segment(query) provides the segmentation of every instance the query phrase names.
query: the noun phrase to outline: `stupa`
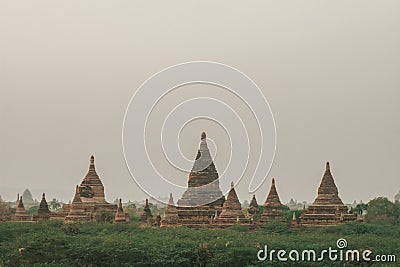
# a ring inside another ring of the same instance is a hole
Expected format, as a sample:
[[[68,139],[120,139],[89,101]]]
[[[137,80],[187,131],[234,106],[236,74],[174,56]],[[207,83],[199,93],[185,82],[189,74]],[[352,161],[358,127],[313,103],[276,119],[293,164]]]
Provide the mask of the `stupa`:
[[[174,203],[173,197],[171,192],[170,196],[169,201],[165,209],[163,217],[161,221],[161,227],[180,226],[178,214],[178,211]]]
[[[222,210],[218,217],[215,219],[215,223],[217,226],[226,227],[230,226],[234,224],[250,224],[250,219],[245,217],[243,214],[240,201],[239,200],[235,191],[233,181],[231,184],[231,188],[229,192],[226,200],[223,205]]]
[[[217,211],[218,216],[222,209],[225,199],[219,187],[219,176],[208,148],[206,138],[206,134],[204,131],[201,135],[200,149],[199,149],[192,169],[189,175],[188,186],[187,190],[183,193],[182,197],[178,201],[178,212],[179,220],[183,225],[197,227],[210,224],[212,218]]]
[[[262,223],[266,223],[274,221],[279,221],[284,222],[284,218],[282,212],[282,205],[277,192],[275,184],[275,179],[273,178],[269,193],[266,200],[264,204],[264,209],[262,214],[261,215],[260,222]]]
[[[124,213],[122,205],[122,199],[119,199],[119,201],[117,211],[115,214],[114,220],[114,224],[123,223],[127,223],[129,222],[129,218],[128,214]]]
[[[14,215],[14,221],[31,221],[31,219],[29,215],[27,213],[24,207],[22,196],[19,199],[18,205],[16,209],[16,211]]]
[[[260,210],[255,196],[254,194],[250,203],[247,211],[247,215],[253,223],[258,223],[260,219]]]
[[[330,170],[330,165],[327,161],[325,172],[322,178],[320,185],[318,189],[318,194],[312,205],[308,206],[308,208],[304,209],[300,217],[300,225],[307,227],[318,226],[328,226],[335,225],[347,222],[356,220],[356,215],[348,213],[348,207],[344,205],[342,201],[338,195],[338,190],[337,188]]]
[[[105,200],[104,187],[96,171],[95,166],[94,156],[92,154],[90,161],[89,169],[86,175],[79,186],[77,186],[74,199],[71,204],[63,204],[63,213],[68,215],[65,220],[71,220],[71,215],[75,212],[79,211],[80,214],[82,209],[86,216],[86,220],[93,220],[96,214],[102,210],[107,211],[111,213],[115,213],[117,209],[117,205],[111,204]],[[71,210],[75,201],[75,210],[71,213],[70,208]],[[78,216],[80,219],[78,220],[83,220],[84,217]]]
[[[49,220],[50,218],[50,211],[48,205],[48,204],[45,197],[45,192],[44,194],[43,192],[41,201],[39,205],[39,208],[36,215],[34,216],[34,220],[37,221]]]
[[[152,220],[153,216],[150,209],[148,201],[148,199],[146,199],[144,208],[139,219],[140,222],[150,223],[150,220]]]

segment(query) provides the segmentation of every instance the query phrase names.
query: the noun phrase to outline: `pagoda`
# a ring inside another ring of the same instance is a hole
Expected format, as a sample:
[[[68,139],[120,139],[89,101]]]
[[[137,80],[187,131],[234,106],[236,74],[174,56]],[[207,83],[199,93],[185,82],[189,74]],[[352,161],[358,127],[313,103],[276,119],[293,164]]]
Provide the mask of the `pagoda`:
[[[14,215],[14,221],[31,221],[31,219],[29,215],[27,213],[24,207],[22,196],[19,199],[18,205],[17,206],[16,211]]]
[[[39,208],[36,215],[34,216],[34,220],[37,221],[49,220],[50,218],[50,211],[48,205],[48,204],[45,197],[45,192],[44,194],[43,192],[41,201],[39,205]]]
[[[86,220],[93,220],[95,216],[99,211],[104,210],[113,213],[115,213],[117,209],[117,205],[111,204],[105,200],[104,187],[96,171],[95,166],[94,156],[92,155],[90,159],[89,169],[86,175],[79,186],[77,186],[74,199],[71,204],[64,204],[62,209],[64,214],[68,214],[65,220],[71,220],[70,213],[73,205],[75,205],[73,213],[77,211],[82,214],[82,209],[85,214]],[[79,220],[83,220],[84,217],[79,215]]]
[[[145,204],[143,211],[140,216],[139,221],[142,222],[148,223],[152,220],[153,216],[150,209],[148,201],[148,199],[146,199]]]
[[[253,195],[252,199],[249,205],[247,212],[247,217],[249,217],[251,221],[251,222],[255,223],[259,222],[260,216],[260,212],[259,208],[255,195]]]
[[[177,203],[178,207],[178,214],[180,222],[184,225],[194,227],[204,226],[211,223],[211,220],[215,213],[219,214],[221,212],[225,199],[219,187],[219,176],[208,148],[206,138],[206,134],[204,131],[201,135],[200,149],[199,149],[192,169],[189,175],[188,185],[187,189]]]
[[[171,192],[170,196],[169,201],[165,209],[163,217],[161,220],[161,227],[180,226],[178,214],[178,211],[174,203],[173,197]]]
[[[231,188],[229,192],[226,200],[223,205],[222,210],[218,217],[215,220],[215,224],[218,226],[222,227],[226,227],[230,226],[234,224],[250,224],[250,219],[245,217],[243,214],[240,201],[239,200],[235,191],[233,181],[231,184]]]
[[[260,222],[262,223],[266,223],[274,221],[279,221],[284,222],[284,218],[282,212],[282,205],[277,192],[275,184],[275,179],[273,178],[269,193],[266,200],[264,204],[264,209],[262,214],[261,215]]]
[[[114,220],[114,224],[123,223],[127,223],[129,222],[129,218],[128,214],[124,213],[122,205],[122,199],[119,199],[119,201],[117,211],[115,214]]]
[[[304,208],[302,213],[300,217],[300,225],[307,227],[320,226],[328,226],[335,225],[356,220],[356,216],[348,212],[348,207],[344,205],[342,201],[338,195],[338,190],[334,181],[332,174],[331,174],[329,162],[327,162],[325,172],[322,178],[320,185],[318,189],[318,194],[312,205],[308,206],[308,208]]]

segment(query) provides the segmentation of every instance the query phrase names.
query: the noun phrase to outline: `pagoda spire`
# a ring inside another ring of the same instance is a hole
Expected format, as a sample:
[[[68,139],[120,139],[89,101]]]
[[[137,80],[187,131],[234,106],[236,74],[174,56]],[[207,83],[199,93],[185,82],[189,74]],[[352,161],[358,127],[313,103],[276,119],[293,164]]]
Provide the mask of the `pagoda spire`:
[[[23,199],[22,201],[22,196],[20,196],[18,206],[18,208],[24,208]]]
[[[174,202],[172,193],[170,193],[170,195],[168,205],[170,205],[174,206],[175,205]]]
[[[91,155],[90,159],[90,163],[89,170],[95,171],[95,160],[94,155]]]

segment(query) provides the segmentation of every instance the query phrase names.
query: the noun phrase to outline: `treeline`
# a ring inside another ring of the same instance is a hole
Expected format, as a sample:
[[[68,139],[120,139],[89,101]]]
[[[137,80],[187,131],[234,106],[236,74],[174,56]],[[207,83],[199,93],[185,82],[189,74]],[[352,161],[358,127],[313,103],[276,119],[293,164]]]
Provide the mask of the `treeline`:
[[[257,258],[257,252],[266,245],[270,248],[275,250],[284,249],[288,251],[293,250],[312,249],[319,251],[326,249],[330,246],[336,249],[336,242],[340,237],[347,240],[349,249],[370,249],[375,254],[392,254],[400,256],[400,226],[369,224],[357,222],[339,226],[326,228],[301,228],[294,230],[283,224],[276,223],[268,224],[259,229],[251,231],[246,227],[235,226],[225,229],[191,229],[183,227],[163,229],[152,227],[144,227],[136,223],[120,225],[114,225],[107,223],[78,223],[68,224],[58,221],[50,221],[35,223],[0,223],[0,266],[7,266],[293,266],[293,262],[260,262]],[[343,263],[326,260],[322,262],[301,262],[300,266],[343,266]],[[346,262],[346,266],[360,266],[359,263]]]

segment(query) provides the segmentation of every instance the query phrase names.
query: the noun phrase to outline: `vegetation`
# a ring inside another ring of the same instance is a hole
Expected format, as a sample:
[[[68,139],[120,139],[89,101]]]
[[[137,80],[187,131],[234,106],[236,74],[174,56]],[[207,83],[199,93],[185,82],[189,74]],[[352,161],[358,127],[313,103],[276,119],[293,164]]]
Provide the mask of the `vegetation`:
[[[293,249],[313,249],[320,251],[329,247],[336,248],[336,241],[340,238],[346,238],[349,249],[371,249],[374,254],[392,254],[400,256],[400,226],[380,225],[361,223],[352,223],[335,227],[323,228],[301,228],[294,230],[290,229],[284,225],[272,224],[256,230],[250,230],[246,227],[236,226],[226,229],[191,229],[183,227],[163,229],[141,226],[135,222],[130,224],[116,225],[105,223],[65,223],[57,221],[31,223],[0,223],[0,266],[7,266],[268,266],[293,266],[294,262],[261,262],[257,260],[257,252],[266,245],[272,249],[284,249],[289,251]],[[300,266],[343,266],[343,263],[327,261],[324,264],[320,262],[301,262]],[[349,263],[345,266],[360,266]],[[396,266],[389,264],[383,266]]]
[[[235,225],[226,229],[191,229],[183,227],[162,229],[139,224],[135,204],[125,208],[131,218],[131,223],[118,225],[110,224],[112,215],[105,212],[98,214],[97,222],[85,223],[65,223],[58,221],[36,222],[0,222],[0,266],[170,266],[397,266],[400,259],[400,202],[392,202],[385,198],[376,198],[365,204],[359,206],[353,211],[359,214],[367,212],[364,223],[356,222],[333,227],[319,228],[300,228],[292,229],[280,222],[272,222],[256,229],[250,229],[245,226]],[[269,249],[289,251],[295,249],[300,251],[310,249],[319,252],[330,247],[337,249],[336,241],[341,238],[347,239],[347,249],[370,250],[376,255],[396,255],[396,262],[383,263],[337,262],[329,261],[327,257],[321,262],[293,262],[271,261],[259,261],[256,253],[266,245]],[[0,214],[4,220],[9,220],[14,211],[6,202],[0,201]],[[282,212],[289,223],[292,218],[293,212],[284,206]],[[153,215],[164,210],[151,206]],[[301,211],[295,211],[297,219]]]
[[[400,202],[397,201],[393,203],[386,198],[382,197],[378,197],[370,201],[368,205],[367,213],[365,217],[366,222],[371,223],[379,224],[383,224],[400,225]]]

